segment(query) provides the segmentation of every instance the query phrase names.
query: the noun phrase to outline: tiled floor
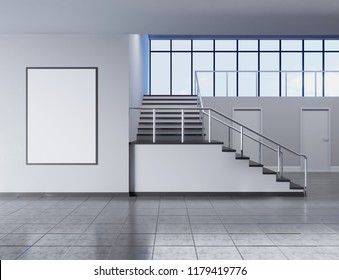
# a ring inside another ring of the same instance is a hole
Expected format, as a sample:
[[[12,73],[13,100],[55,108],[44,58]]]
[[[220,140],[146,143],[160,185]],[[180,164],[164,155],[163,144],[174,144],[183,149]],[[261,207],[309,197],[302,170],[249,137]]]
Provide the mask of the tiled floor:
[[[16,197],[0,196],[0,259],[163,259],[294,259],[339,259],[339,173],[311,173],[307,198],[298,197],[250,196],[162,196],[114,197],[96,196],[90,197],[62,196],[42,196],[24,195]],[[290,174],[298,181],[300,174]]]

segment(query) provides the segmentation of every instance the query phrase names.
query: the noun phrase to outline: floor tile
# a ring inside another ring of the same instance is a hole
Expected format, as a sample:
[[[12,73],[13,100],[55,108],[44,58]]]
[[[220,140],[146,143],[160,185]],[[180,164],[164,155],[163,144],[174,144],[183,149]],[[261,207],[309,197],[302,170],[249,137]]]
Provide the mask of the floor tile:
[[[275,244],[264,234],[250,234],[244,233],[246,234],[232,234],[230,235],[233,241],[236,246],[272,246]]]
[[[156,231],[156,227],[157,227],[156,223],[145,224],[141,223],[130,223],[132,224],[127,224],[123,225],[122,230],[121,228],[121,233],[155,233]]]
[[[219,223],[220,224],[215,223],[211,224],[207,224],[201,223],[203,224],[198,223],[194,223],[196,224],[191,224],[191,228],[193,233],[227,233],[225,228],[223,224]]]
[[[176,216],[183,215],[185,216],[188,215],[187,209],[185,208],[163,208],[159,209],[159,215],[163,215],[167,216],[172,215]]]
[[[266,234],[269,238],[275,245],[280,246],[316,246],[317,242],[316,241],[309,238],[307,238],[301,234]]]
[[[158,223],[163,223],[167,224],[172,223],[180,224],[184,223],[188,224],[189,223],[189,219],[188,216],[184,216],[182,215],[178,216],[172,215],[166,216],[162,215],[164,216],[159,216]]]
[[[263,232],[257,225],[253,224],[225,224],[225,227],[228,233],[263,233]]]
[[[68,260],[106,260],[111,250],[111,247],[103,246],[105,247],[98,247],[92,246],[90,247],[85,246],[81,247],[71,247],[67,253],[63,258],[63,259]]]
[[[50,233],[82,233],[88,228],[88,224],[70,224],[66,223],[64,224],[58,224],[53,228],[48,232]]]
[[[11,233],[0,239],[0,246],[31,246],[37,242],[37,241],[43,237],[43,234],[20,233],[19,233]]]
[[[157,233],[182,233],[191,234],[191,226],[188,224],[177,224],[171,223],[173,224],[158,224],[157,229]]]
[[[76,240],[80,237],[80,234],[46,234],[34,245],[39,246],[70,246],[74,244]]]
[[[11,233],[13,232],[21,226],[23,225],[22,223],[16,224],[4,223],[3,224],[1,220],[0,223],[1,221],[0,226],[0,233]]]
[[[0,246],[0,259],[3,260],[14,260],[20,257],[29,247],[25,246]]]
[[[79,238],[74,244],[74,246],[105,246],[112,246],[114,245],[118,235],[117,234],[107,233],[83,233]]]
[[[86,230],[86,233],[119,233],[121,230],[123,226],[123,224],[101,224],[97,223],[99,224],[93,224],[89,226]]]
[[[110,260],[150,260],[152,259],[153,251],[153,247],[151,246],[117,246],[113,247],[110,254],[107,259]]]
[[[154,244],[155,234],[126,234],[122,233],[121,235],[120,233],[116,241],[116,245],[123,246],[153,246]]]
[[[155,246],[189,246],[194,245],[193,238],[191,234],[157,234],[156,237],[155,242]]]
[[[199,260],[241,260],[242,258],[238,251],[235,247],[224,247],[218,246],[220,247],[198,247],[196,248]]]
[[[194,216],[195,215],[189,217],[189,219],[191,224],[198,223],[221,223],[219,216],[206,216],[198,215]]]
[[[218,234],[211,233],[207,234],[193,234],[195,246],[234,246],[234,244],[232,240],[228,234]]]
[[[285,255],[276,247],[259,247],[255,246],[257,247],[238,247],[238,249],[240,253],[244,260],[285,260],[287,259]]]
[[[197,258],[196,252],[194,246],[178,246],[180,247],[172,246],[156,246],[154,249],[153,259],[156,260],[196,260]]]
[[[61,260],[69,250],[69,247],[37,247],[35,246],[30,248],[22,255],[21,255],[19,259],[24,260]]]
[[[56,224],[24,224],[16,230],[15,229],[14,233],[46,233],[50,231],[54,226]]]

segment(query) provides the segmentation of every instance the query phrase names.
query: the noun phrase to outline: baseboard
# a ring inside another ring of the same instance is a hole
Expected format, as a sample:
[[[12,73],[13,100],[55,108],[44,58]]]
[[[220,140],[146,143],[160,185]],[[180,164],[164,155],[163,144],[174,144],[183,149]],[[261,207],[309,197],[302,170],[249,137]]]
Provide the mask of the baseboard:
[[[50,192],[46,193],[38,192],[0,192],[0,197],[14,197],[23,196],[27,197],[46,196],[54,197],[63,196],[73,197],[86,196],[108,196],[123,197],[127,197],[131,195],[128,193],[106,193],[108,192],[103,193],[93,192],[94,193],[82,192],[54,192],[50,193]]]
[[[339,166],[331,166],[330,171],[331,172],[339,172]]]
[[[259,197],[266,196],[304,196],[304,194],[303,189],[299,191],[275,192],[131,192],[131,196],[191,196],[216,197],[225,196],[229,197],[240,196],[261,196]]]

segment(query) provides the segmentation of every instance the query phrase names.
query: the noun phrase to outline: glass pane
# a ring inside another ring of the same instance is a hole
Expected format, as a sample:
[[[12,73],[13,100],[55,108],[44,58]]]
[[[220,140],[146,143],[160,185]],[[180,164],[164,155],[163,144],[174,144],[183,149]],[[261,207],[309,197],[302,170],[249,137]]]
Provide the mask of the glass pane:
[[[231,70],[235,71],[236,69],[236,53],[215,53],[215,70],[219,70],[217,71],[224,70]]]
[[[335,72],[326,72],[325,75],[324,95],[327,96],[339,96],[339,73]],[[337,53],[325,53],[325,71],[339,71],[339,52]]]
[[[292,96],[301,97],[302,95],[302,73],[300,72],[296,73],[290,72],[285,72],[280,76],[282,77],[281,84],[282,96],[287,96],[291,97]]]
[[[238,40],[238,50],[241,51],[254,51],[258,50],[258,40]]]
[[[218,51],[236,51],[236,40],[215,40],[215,50]]]
[[[169,51],[170,49],[170,40],[151,40],[151,51]]]
[[[332,51],[339,51],[339,40],[325,40],[325,50]]]
[[[195,71],[212,71],[213,69],[213,53],[194,53],[193,58],[193,76],[195,73]],[[198,72],[198,79],[201,92],[202,96],[213,96],[213,73],[211,72]],[[194,84],[194,91],[195,89],[195,82]]]
[[[260,40],[260,50],[265,51],[279,51],[279,40]]]
[[[324,84],[325,90],[325,96],[339,96],[339,73],[335,73],[333,72],[331,73],[325,73],[325,86]]]
[[[279,71],[279,53],[261,53],[260,56],[260,71]]]
[[[304,53],[304,70],[307,71],[322,71],[322,53]]]
[[[328,71],[339,70],[339,52],[337,53],[325,53],[325,70]]]
[[[191,49],[191,40],[172,40],[172,50],[175,51],[190,51]]]
[[[282,40],[281,43],[281,50],[290,51],[295,51],[302,50],[302,40]]]
[[[213,51],[213,40],[193,40],[193,50],[196,51]]]
[[[322,96],[322,73],[320,72],[312,72],[310,73],[305,73],[304,76],[304,96]]]
[[[258,86],[257,79],[257,72],[253,73],[239,73],[238,78],[238,88],[239,86],[238,96],[242,96],[240,97],[247,96],[257,96],[257,84]]]
[[[173,53],[172,56],[172,94],[180,94],[182,95],[187,94],[191,94],[191,54],[189,53]]]
[[[151,94],[162,94],[169,95],[170,93],[170,54],[168,53],[152,53],[151,56]]]
[[[275,96],[275,97],[279,96],[279,73],[269,73],[265,72],[267,73],[260,73],[260,96]]]
[[[236,73],[234,72],[217,72],[215,75],[215,96],[236,96]]]
[[[238,69],[239,70],[244,71],[242,70],[251,71],[257,71],[258,69],[258,54],[256,53],[239,53],[238,62],[239,62]]]
[[[302,57],[301,53],[282,53],[282,63],[281,67],[282,71],[301,71],[302,69]]]
[[[304,50],[307,51],[322,51],[322,40],[304,40]]]

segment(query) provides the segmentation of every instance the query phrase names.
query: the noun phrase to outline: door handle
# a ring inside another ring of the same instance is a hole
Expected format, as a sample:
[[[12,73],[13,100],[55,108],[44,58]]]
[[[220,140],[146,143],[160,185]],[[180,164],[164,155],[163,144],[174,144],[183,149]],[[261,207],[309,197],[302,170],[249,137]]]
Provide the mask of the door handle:
[[[327,138],[323,137],[322,140],[326,142],[330,141],[329,140],[329,138]]]

